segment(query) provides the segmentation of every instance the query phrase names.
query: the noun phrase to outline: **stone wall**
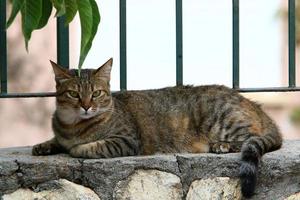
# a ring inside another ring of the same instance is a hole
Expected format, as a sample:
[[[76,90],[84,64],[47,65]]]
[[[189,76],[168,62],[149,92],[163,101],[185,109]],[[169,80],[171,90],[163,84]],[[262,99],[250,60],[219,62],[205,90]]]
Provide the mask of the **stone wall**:
[[[61,155],[34,157],[30,155],[31,147],[0,149],[0,194],[4,200],[15,199],[99,199],[138,200],[142,199],[169,200],[185,199],[190,200],[213,199],[241,199],[240,186],[237,176],[239,165],[239,154],[189,154],[159,155],[140,157],[129,157],[109,159],[81,159],[71,158],[67,155]],[[251,199],[300,199],[300,174],[300,141],[285,141],[282,149],[265,155],[260,165],[258,183],[255,196]]]

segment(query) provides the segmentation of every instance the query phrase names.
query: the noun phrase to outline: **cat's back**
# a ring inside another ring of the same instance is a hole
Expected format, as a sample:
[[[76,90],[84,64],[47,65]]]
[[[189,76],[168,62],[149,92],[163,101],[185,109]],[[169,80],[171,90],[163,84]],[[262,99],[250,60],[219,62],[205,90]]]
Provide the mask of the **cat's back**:
[[[237,101],[243,98],[239,93],[225,86],[221,85],[207,85],[203,86],[181,86],[169,87],[160,89],[146,90],[126,91],[122,91],[114,93],[113,97],[123,105],[128,108],[132,110],[147,109],[151,109],[153,112],[164,111],[177,108],[178,107],[185,107],[189,105],[195,105],[195,103],[209,103],[209,101],[216,101],[220,100],[231,101]]]
[[[129,112],[138,123],[151,123],[160,124],[161,122],[172,121],[175,123],[178,121],[183,121],[189,117],[189,121],[194,117],[199,116],[206,117],[217,109],[225,106],[234,107],[239,106],[241,101],[247,101],[247,100],[236,91],[221,85],[207,85],[205,86],[199,86],[195,87],[191,86],[179,86],[160,89],[133,91],[122,91],[113,94],[116,104],[121,107],[121,109]],[[257,106],[254,102],[252,106]],[[252,105],[252,102],[248,102]],[[161,126],[165,126],[163,123]]]

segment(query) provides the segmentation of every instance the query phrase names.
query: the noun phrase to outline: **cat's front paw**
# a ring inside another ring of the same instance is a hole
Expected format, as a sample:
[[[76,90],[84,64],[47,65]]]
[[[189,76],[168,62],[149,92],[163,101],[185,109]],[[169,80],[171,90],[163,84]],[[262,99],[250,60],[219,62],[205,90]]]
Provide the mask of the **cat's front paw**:
[[[74,147],[70,149],[69,153],[71,157],[78,158],[98,158],[96,157],[95,156],[91,155],[90,150],[87,146],[89,145],[86,144],[84,145],[79,145]]]
[[[47,155],[51,154],[52,150],[51,152],[51,145],[50,145],[47,143],[42,143],[40,144],[34,145],[32,148],[32,155],[36,156],[43,155]]]
[[[103,154],[99,151],[101,150],[97,150],[97,142],[91,142],[93,143],[81,144],[83,145],[78,145],[70,149],[69,153],[71,157],[82,158],[94,158],[92,159],[99,158],[104,158]],[[102,141],[98,143],[101,144],[103,144],[103,141]],[[98,146],[99,148],[99,145]]]
[[[72,157],[79,158],[83,158],[84,157],[83,154],[82,150],[76,146],[76,147],[71,148],[69,152],[70,156]]]

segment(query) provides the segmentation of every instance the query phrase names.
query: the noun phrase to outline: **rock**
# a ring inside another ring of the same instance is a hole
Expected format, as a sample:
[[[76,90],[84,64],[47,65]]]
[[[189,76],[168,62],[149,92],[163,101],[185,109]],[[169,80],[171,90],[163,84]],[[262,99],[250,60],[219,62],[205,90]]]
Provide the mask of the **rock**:
[[[231,179],[228,177],[217,177],[215,178],[211,178],[199,180],[197,180],[192,183],[188,192],[186,200],[212,200],[216,199],[221,200],[239,200],[243,197],[240,191],[240,187],[238,179]]]
[[[118,182],[114,192],[114,199],[119,200],[157,200],[161,199],[166,200],[181,200],[183,194],[181,182],[179,177],[170,173],[160,171],[156,170],[136,170],[134,174],[129,177],[125,180]]]
[[[19,148],[5,148],[0,150],[0,195],[4,193],[8,193],[13,191],[19,188],[20,186],[27,187],[52,180],[57,180],[61,178],[66,179],[73,181],[80,179],[81,175],[81,167],[82,165],[79,159],[70,158],[69,156],[64,154],[47,156],[31,156],[31,148],[27,147],[21,147]],[[9,186],[4,182],[8,179],[15,184],[12,188],[13,184],[9,184]]]
[[[34,189],[38,191],[39,192],[35,192],[29,189],[19,189],[14,192],[10,194],[7,194],[3,196],[3,200],[42,200],[46,199],[51,200],[65,200],[69,199],[84,200],[100,200],[100,198],[90,189],[76,184],[64,179],[60,179],[56,181],[51,181],[41,184],[36,188]]]
[[[52,180],[65,179],[92,189],[101,199],[108,200],[113,199],[113,194],[117,184],[122,180],[125,184],[128,177],[140,170],[157,170],[163,172],[169,173],[180,178],[183,190],[183,198],[187,195],[191,185],[195,180],[200,180],[211,179],[217,177],[229,177],[232,179],[237,179],[240,161],[240,153],[218,154],[207,153],[201,154],[177,154],[123,157],[108,159],[86,159],[72,158],[68,155],[62,154],[47,156],[31,156],[31,147],[19,147],[13,148],[0,149],[0,197],[5,194],[11,193],[21,188],[31,188],[41,184]],[[300,140],[296,141],[284,141],[282,148],[280,150],[269,153],[263,156],[259,166],[257,185],[253,199],[262,200],[269,200],[271,196],[272,199],[283,200],[296,193],[300,192]]]
[[[300,200],[300,192],[298,193],[297,193],[293,195],[292,195],[285,199],[286,200]]]
[[[118,182],[124,180],[135,172],[136,169],[155,169],[161,171],[167,172],[178,176],[179,172],[177,161],[175,155],[154,155],[152,156],[137,156],[125,157],[109,159],[87,159],[83,161],[82,170],[82,175],[83,179],[82,183],[95,191],[102,199],[108,200],[112,199],[113,194],[113,190]]]

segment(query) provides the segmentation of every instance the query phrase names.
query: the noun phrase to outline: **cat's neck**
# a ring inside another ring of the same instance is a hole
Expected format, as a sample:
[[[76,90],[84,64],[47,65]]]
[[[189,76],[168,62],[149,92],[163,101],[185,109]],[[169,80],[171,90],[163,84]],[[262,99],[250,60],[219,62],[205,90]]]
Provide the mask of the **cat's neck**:
[[[82,121],[79,117],[75,115],[71,109],[67,109],[57,108],[55,112],[55,117],[58,118],[58,119],[62,124],[67,125],[73,125],[79,123],[81,121]]]

